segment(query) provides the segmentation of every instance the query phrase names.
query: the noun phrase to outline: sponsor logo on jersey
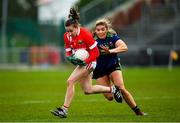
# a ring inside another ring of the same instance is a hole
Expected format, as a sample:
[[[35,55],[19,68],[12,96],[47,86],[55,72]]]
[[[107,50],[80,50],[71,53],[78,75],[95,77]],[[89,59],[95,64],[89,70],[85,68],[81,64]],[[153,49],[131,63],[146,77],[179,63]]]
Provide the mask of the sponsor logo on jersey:
[[[84,42],[82,40],[78,40],[78,44],[82,44]]]
[[[110,47],[113,47],[114,46],[111,40],[109,43]]]

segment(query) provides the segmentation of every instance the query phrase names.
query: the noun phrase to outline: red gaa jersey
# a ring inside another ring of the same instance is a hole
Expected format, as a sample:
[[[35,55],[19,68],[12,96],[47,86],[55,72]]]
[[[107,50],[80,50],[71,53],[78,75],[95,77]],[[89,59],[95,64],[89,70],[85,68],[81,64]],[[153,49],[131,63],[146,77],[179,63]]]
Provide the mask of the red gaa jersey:
[[[88,57],[85,61],[87,64],[93,61],[96,61],[96,59],[99,55],[99,52],[97,47],[97,43],[94,39],[92,35],[87,29],[80,27],[79,29],[78,27],[78,32],[76,37],[72,38],[71,35],[70,37],[67,31],[64,35],[64,40],[65,46],[66,56],[70,56],[78,49],[82,49],[82,48],[87,50],[89,53],[89,59]]]

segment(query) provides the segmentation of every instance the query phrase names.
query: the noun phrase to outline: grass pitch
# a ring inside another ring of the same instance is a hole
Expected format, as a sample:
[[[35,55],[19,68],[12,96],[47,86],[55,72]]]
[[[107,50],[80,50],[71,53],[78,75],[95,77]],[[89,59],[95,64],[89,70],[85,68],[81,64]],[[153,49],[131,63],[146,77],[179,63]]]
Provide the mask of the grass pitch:
[[[123,71],[125,84],[127,89],[131,92],[140,108],[145,112],[148,113],[148,116],[140,117],[135,116],[134,114],[125,102],[121,104],[117,103],[114,101],[109,102],[100,94],[91,95],[85,96],[80,88],[80,87],[77,83],[75,97],[73,101],[69,111],[68,118],[64,119],[59,118],[52,115],[49,111],[57,106],[62,106],[66,89],[66,80],[71,73],[72,69],[48,71],[10,71],[4,70],[0,71],[0,122],[6,121],[7,122],[54,122],[52,121],[61,122],[147,122],[163,122],[165,121],[176,122],[180,121],[180,68],[175,68],[169,72],[167,68],[125,68]]]

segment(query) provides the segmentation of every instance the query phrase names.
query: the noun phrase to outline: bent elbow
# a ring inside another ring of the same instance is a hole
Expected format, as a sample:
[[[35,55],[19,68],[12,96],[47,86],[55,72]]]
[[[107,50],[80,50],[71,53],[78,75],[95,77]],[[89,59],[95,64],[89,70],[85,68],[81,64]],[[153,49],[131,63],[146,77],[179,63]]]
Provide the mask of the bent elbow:
[[[126,46],[125,51],[128,51],[128,47],[127,48]]]
[[[123,49],[123,53],[124,52],[128,51],[128,47],[124,47]]]

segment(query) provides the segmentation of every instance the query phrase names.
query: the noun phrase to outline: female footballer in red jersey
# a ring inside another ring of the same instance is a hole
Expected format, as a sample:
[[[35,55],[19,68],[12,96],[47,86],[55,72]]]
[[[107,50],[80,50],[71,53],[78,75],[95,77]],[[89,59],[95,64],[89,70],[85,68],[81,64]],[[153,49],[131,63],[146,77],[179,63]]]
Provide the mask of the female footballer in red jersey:
[[[121,98],[119,88],[116,86],[110,86],[110,87],[99,85],[92,85],[92,76],[89,74],[95,69],[96,65],[96,59],[99,55],[99,52],[97,47],[97,43],[94,39],[92,35],[89,31],[82,27],[80,27],[79,20],[79,16],[75,9],[71,7],[70,11],[70,15],[69,13],[68,19],[65,23],[65,26],[66,32],[64,35],[64,39],[66,55],[68,61],[77,66],[73,72],[72,72],[67,81],[67,88],[64,103],[62,107],[51,111],[52,115],[58,116],[62,118],[66,118],[69,106],[70,106],[74,96],[75,91],[75,87],[74,87],[77,81],[79,81],[82,88],[85,94],[102,93],[106,92],[107,93],[113,93],[114,97],[118,103],[119,102],[123,99]],[[83,61],[79,59],[75,58],[74,53],[77,49],[86,49],[89,53],[89,57]]]
[[[121,91],[123,97],[126,102],[129,106],[135,113],[137,115],[141,115],[139,116],[145,115],[138,107],[132,96],[128,90],[125,87],[122,74],[121,67],[118,58],[117,53],[121,53],[126,51],[128,50],[127,46],[122,39],[118,36],[117,35],[115,31],[110,28],[112,26],[111,25],[108,20],[104,19],[103,19],[96,21],[95,30],[95,38],[98,44],[97,43],[100,52],[100,56],[97,59],[97,65],[93,73],[93,78],[96,79],[97,83],[100,85],[109,86],[111,85],[111,81],[118,86]],[[112,94],[108,93],[104,93],[104,95],[108,100],[112,100],[113,99]]]

